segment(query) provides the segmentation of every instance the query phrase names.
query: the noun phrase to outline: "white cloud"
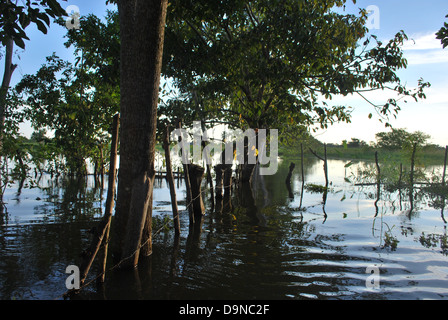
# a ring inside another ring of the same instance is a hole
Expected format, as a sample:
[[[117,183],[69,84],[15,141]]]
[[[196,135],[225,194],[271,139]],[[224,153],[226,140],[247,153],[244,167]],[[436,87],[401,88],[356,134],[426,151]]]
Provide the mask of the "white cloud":
[[[421,101],[421,103],[426,104],[442,104],[448,106],[448,96],[445,91],[448,86],[448,81],[444,81],[446,82],[440,83],[436,86],[433,86],[430,88],[425,89],[426,99]]]
[[[415,34],[413,36],[409,37],[409,40],[405,42],[403,46],[403,50],[425,50],[442,49],[442,45],[440,41],[441,40],[436,39],[436,32],[431,32],[427,33],[423,33]]]
[[[405,53],[405,57],[408,61],[409,66],[410,65],[437,64],[438,63],[448,63],[448,54],[442,47],[440,40],[436,39],[435,32],[429,32],[425,33],[420,33],[412,35],[409,40],[405,42],[402,48]]]
[[[435,50],[415,52],[405,52],[404,56],[407,60],[409,65],[435,64],[448,63],[448,52],[438,49],[440,50]]]

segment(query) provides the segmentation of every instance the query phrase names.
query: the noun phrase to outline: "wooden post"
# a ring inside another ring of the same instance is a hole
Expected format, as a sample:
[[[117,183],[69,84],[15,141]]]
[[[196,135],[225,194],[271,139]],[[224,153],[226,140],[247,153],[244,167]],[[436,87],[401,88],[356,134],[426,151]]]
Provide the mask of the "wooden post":
[[[209,185],[210,193],[210,199],[212,208],[212,212],[215,204],[214,201],[214,189],[212,176],[211,171],[211,159],[208,153],[206,153],[206,159],[204,159],[206,164],[206,180]],[[204,141],[202,141],[201,145],[203,151],[206,147],[206,142]],[[205,127],[203,127],[204,132],[205,131]],[[204,124],[203,121],[202,124]]]
[[[327,154],[327,146],[325,142],[324,147],[324,168],[326,184],[325,186],[328,187],[329,182],[328,177],[328,171]]]
[[[231,192],[232,184],[232,173],[233,173],[232,169],[232,165],[228,165],[227,163],[224,168],[223,184],[224,188],[224,197],[229,196],[230,196]]]
[[[216,176],[215,191],[215,196],[217,199],[221,199],[223,196],[223,186],[224,170],[224,166],[223,164],[219,164],[214,167]]]
[[[186,204],[189,215],[190,224],[194,224],[194,219],[192,203],[191,202],[193,198],[192,197],[192,196],[189,171],[188,164],[189,159],[187,159],[185,154],[182,150],[182,161],[184,172],[184,177],[186,185],[186,189],[187,195],[186,200]],[[178,126],[180,130],[182,126],[180,120]],[[179,137],[179,142],[183,141],[181,136],[179,136]]]
[[[153,184],[147,172],[144,172],[133,181],[132,188],[129,217],[126,229],[126,235],[123,244],[123,251],[121,268],[131,269],[137,266],[140,252],[143,230],[145,225],[148,206],[149,206],[152,192]]]
[[[303,143],[301,143],[301,165],[302,181],[302,185],[303,185],[305,181],[304,172],[304,156],[303,147]]]
[[[241,172],[241,182],[252,182],[252,178],[254,173],[255,164],[243,164]]]
[[[105,214],[110,218],[111,218],[114,205],[114,200],[116,184],[117,166],[118,143],[119,127],[119,114],[116,114],[113,119],[112,136],[110,159],[108,182],[108,188],[106,201]],[[102,262],[100,266],[100,276],[97,282],[103,283],[105,279],[105,271],[107,259],[108,249],[109,236],[110,232],[110,222],[109,222],[105,233],[105,237],[103,241],[103,258]],[[101,174],[103,179],[104,170],[103,161],[102,159],[102,163]]]
[[[375,154],[375,160],[377,171],[377,184],[380,184],[380,168],[378,158],[378,151],[376,151]]]
[[[166,178],[167,178],[170,190],[171,200],[173,215],[173,220],[175,232],[176,236],[180,234],[180,223],[178,210],[176,193],[174,184],[174,180],[172,171],[170,154],[169,143],[169,126],[166,127],[166,133],[164,137],[163,144],[165,150],[166,166]]]
[[[291,182],[292,173],[295,167],[295,163],[291,162],[289,167],[289,171],[285,181],[287,185],[288,183],[288,186]]]
[[[327,188],[329,184],[328,177],[328,172],[327,155],[327,151],[326,144],[324,144],[324,156],[323,158],[316,153],[315,151],[310,148],[309,147],[310,152],[314,155],[319,159],[324,162],[323,168],[324,170],[325,180],[326,182],[325,187]]]
[[[378,158],[378,151],[376,151],[375,154],[375,160],[377,171],[377,198],[374,204],[376,209],[375,217],[377,216],[379,212],[378,203],[380,199],[381,185],[380,168]]]
[[[80,269],[80,285],[84,283],[91,266],[97,254],[104,239],[104,256],[102,270],[104,275],[105,263],[107,255],[107,247],[109,236],[110,225],[112,214],[114,201],[115,185],[116,159],[118,143],[119,114],[114,116],[113,123],[112,141],[111,150],[111,165],[112,171],[109,176],[109,182],[108,193],[106,203],[105,213],[98,226],[94,229],[93,238],[89,249],[83,252],[83,258]]]
[[[188,164],[190,179],[191,187],[192,205],[194,217],[193,223],[195,224],[197,223],[199,224],[205,211],[205,207],[203,202],[201,188],[201,183],[204,176],[205,169],[198,165],[192,164]]]
[[[448,153],[448,146],[446,146],[445,150],[444,165],[442,177],[442,186],[445,186],[445,180],[446,172]]]
[[[207,164],[207,180],[209,184],[210,194],[210,198],[212,210],[213,212],[215,204],[214,189],[213,180],[211,170],[211,165],[209,164]]]
[[[417,143],[414,143],[413,148],[411,159],[411,163],[410,182],[410,190],[409,194],[410,204],[410,209],[409,214],[412,213],[414,206],[413,188],[414,180],[414,175],[415,161],[415,157],[417,145]]]
[[[448,146],[446,146],[445,151],[444,165],[442,177],[442,187],[445,187],[445,180],[448,154]],[[445,196],[442,196],[442,201],[441,216],[444,223],[447,223],[444,216],[445,202]]]
[[[101,143],[100,146],[100,179],[101,189],[103,189],[104,183],[104,164],[103,147],[103,143]],[[113,131],[114,129],[116,127],[113,127]],[[112,155],[111,153],[111,157],[112,159]]]
[[[411,161],[411,167],[410,178],[410,182],[411,188],[413,187],[414,177],[415,159],[416,150],[417,146],[417,143],[414,143],[412,152]]]

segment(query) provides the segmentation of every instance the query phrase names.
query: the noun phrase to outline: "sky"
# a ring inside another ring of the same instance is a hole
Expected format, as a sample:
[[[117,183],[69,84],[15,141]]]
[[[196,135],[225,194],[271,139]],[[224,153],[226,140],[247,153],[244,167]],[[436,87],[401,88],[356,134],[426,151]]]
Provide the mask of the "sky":
[[[409,63],[407,69],[399,71],[400,79],[410,88],[416,87],[420,78],[431,83],[431,87],[425,91],[428,99],[415,103],[408,99],[408,103],[400,103],[401,110],[396,120],[391,118],[392,127],[405,128],[410,132],[421,131],[431,136],[430,142],[443,146],[448,145],[448,81],[448,48],[442,49],[441,41],[436,39],[435,33],[448,21],[445,17],[448,13],[448,0],[357,0],[356,5],[348,4],[345,10],[349,13],[358,13],[359,8],[366,8],[371,5],[378,7],[379,19],[370,32],[377,35],[378,39],[385,42],[392,38],[398,31],[403,30],[411,40],[404,45],[404,54]],[[64,44],[66,31],[64,27],[53,24],[46,35],[39,32],[35,27],[31,26],[26,29],[27,34],[31,40],[26,42],[25,50],[18,49],[14,58],[14,63],[19,64],[11,80],[12,87],[26,74],[34,74],[45,61],[45,57],[49,56],[54,52],[63,59],[73,60],[73,50],[65,48]],[[340,143],[344,140],[356,138],[369,142],[375,141],[375,133],[389,130],[374,117],[369,120],[368,115],[374,111],[372,107],[360,97],[355,95],[344,97],[336,97],[330,102],[336,105],[348,105],[353,107],[352,120],[350,124],[343,123],[334,125],[325,130],[320,130],[315,133],[316,138],[326,143]],[[77,6],[81,15],[93,13],[100,17],[105,17],[107,9],[116,9],[115,5],[106,5],[104,0],[69,0],[60,2],[64,8],[73,5]],[[365,95],[376,103],[385,103],[390,96],[390,92],[377,91]],[[23,132],[28,137],[32,131],[27,123],[21,127]],[[0,61],[0,76],[4,71],[3,61]]]
[[[421,131],[431,136],[430,142],[443,146],[448,145],[448,132],[447,128],[448,112],[448,47],[444,50],[440,41],[436,39],[435,33],[448,21],[445,17],[448,13],[448,0],[429,0],[425,1],[417,0],[357,0],[355,7],[366,8],[371,5],[377,6],[379,10],[379,29],[371,28],[369,33],[377,35],[379,40],[386,41],[390,39],[402,29],[410,39],[404,46],[404,56],[408,61],[408,68],[398,72],[400,79],[410,88],[416,87],[420,78],[431,83],[431,87],[425,91],[427,98],[416,103],[409,99],[404,103],[399,104],[401,109],[396,119],[391,118],[390,122],[394,128],[406,128],[409,132]],[[391,130],[380,123],[377,118],[368,119],[368,115],[374,108],[357,95],[353,95],[342,98],[332,99],[332,104],[349,105],[354,107],[351,124],[342,123],[334,125],[325,130],[318,131],[315,135],[319,140],[329,143],[340,143],[345,139],[349,141],[354,137],[368,142],[375,141],[375,133]],[[376,103],[385,103],[390,96],[390,92],[376,91],[366,96]],[[353,5],[346,8],[347,12],[353,12]]]

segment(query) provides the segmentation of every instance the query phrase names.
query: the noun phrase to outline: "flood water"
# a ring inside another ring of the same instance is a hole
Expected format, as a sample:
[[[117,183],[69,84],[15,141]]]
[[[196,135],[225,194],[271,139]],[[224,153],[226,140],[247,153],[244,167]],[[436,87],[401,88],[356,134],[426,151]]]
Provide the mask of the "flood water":
[[[404,195],[382,191],[378,200],[375,186],[355,186],[350,174],[357,170],[355,165],[344,169],[347,161],[329,160],[330,189],[324,204],[322,193],[302,189],[302,179],[299,160],[295,160],[296,166],[292,179],[290,193],[285,183],[290,160],[283,160],[276,175],[257,180],[253,193],[246,190],[234,193],[232,197],[216,204],[212,212],[208,191],[204,185],[204,200],[207,211],[200,231],[189,233],[188,215],[185,211],[185,190],[182,181],[176,182],[182,229],[180,239],[175,239],[173,230],[162,229],[153,238],[153,255],[143,260],[135,272],[109,271],[106,275],[106,283],[100,291],[94,284],[84,289],[78,297],[84,299],[390,299],[448,299],[448,264],[447,225],[442,209],[432,205],[432,200],[422,197],[416,199],[411,213],[408,198]],[[5,199],[7,210],[0,227],[0,299],[60,299],[65,291],[66,266],[80,263],[79,255],[90,243],[89,231],[103,213],[106,191],[96,187],[91,176],[85,181],[61,179],[56,183],[44,175],[36,188],[26,181],[21,189],[18,182],[6,190]],[[154,216],[160,217],[160,227],[164,216],[171,216],[170,194],[164,179],[155,182],[154,197]],[[305,167],[305,184],[324,184],[322,162],[308,160]]]

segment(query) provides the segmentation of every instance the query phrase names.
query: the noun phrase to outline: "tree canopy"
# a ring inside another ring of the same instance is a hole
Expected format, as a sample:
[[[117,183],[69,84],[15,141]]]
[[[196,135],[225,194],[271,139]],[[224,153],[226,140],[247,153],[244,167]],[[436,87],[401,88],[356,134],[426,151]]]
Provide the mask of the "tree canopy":
[[[426,145],[430,137],[430,136],[424,133],[419,131],[411,132],[406,131],[406,129],[398,128],[393,128],[388,132],[380,132],[375,135],[377,142],[376,147],[383,148],[389,150],[398,150],[411,147],[416,144],[420,147]]]
[[[407,96],[416,100],[425,98],[424,90],[429,84],[420,79],[416,89],[410,90],[399,80],[398,71],[408,66],[400,45],[408,38],[403,31],[399,31],[389,42],[383,43],[366,28],[367,12],[361,8],[358,15],[345,13],[343,7],[349,0],[296,1],[239,0],[209,1],[171,0],[168,6],[162,72],[166,81],[162,82],[160,102],[158,108],[158,133],[164,132],[167,124],[175,125],[180,118],[186,127],[200,119],[204,127],[220,123],[236,128],[278,128],[280,141],[303,135],[312,128],[325,127],[340,121],[350,122],[352,106],[332,104],[332,98],[341,95],[358,94],[374,107],[368,116],[372,118],[375,111],[387,127],[389,116],[396,116],[400,109],[399,100]],[[17,89],[26,103],[27,116],[36,129],[44,127],[55,132],[64,146],[82,144],[82,147],[66,150],[65,156],[82,153],[82,159],[97,156],[98,150],[95,146],[100,141],[104,141],[113,113],[118,111],[120,95],[120,25],[118,12],[110,11],[104,21],[93,15],[82,17],[79,29],[68,30],[66,45],[75,47],[75,64],[69,64],[54,56],[35,75],[25,76]],[[387,89],[394,96],[378,106],[365,98],[364,92]],[[49,0],[39,2],[44,10],[54,2]],[[39,21],[45,18],[41,15],[36,15]]]
[[[443,46],[443,48],[446,48],[448,45],[448,23],[446,22],[445,22],[443,27],[436,33],[436,38],[440,40]],[[446,15],[446,18],[448,18],[448,15]]]
[[[40,31],[46,34],[48,26],[50,25],[50,18],[56,18],[65,15],[65,11],[57,0],[45,0],[20,2],[16,1],[5,0],[0,2],[0,40],[3,46],[6,46],[7,42],[12,38],[16,45],[23,49],[25,48],[25,44],[24,40],[29,40],[28,36],[26,35],[25,28],[34,23]]]
[[[337,12],[347,1],[270,1],[262,0],[250,1],[228,0],[224,1],[172,1],[169,7],[166,37],[164,75],[173,79],[184,99],[206,111],[211,119],[221,119],[237,127],[266,128],[278,128],[285,134],[304,126],[308,128],[316,124],[324,128],[337,121],[350,121],[350,106],[330,105],[327,101],[336,95],[361,94],[367,91],[389,89],[402,96],[411,96],[416,99],[424,97],[423,89],[429,85],[420,80],[417,89],[411,92],[400,81],[397,71],[408,66],[400,47],[408,36],[401,30],[388,43],[382,43],[373,35],[369,35],[366,27],[367,11],[361,10],[359,16]],[[383,121],[400,110],[397,99],[391,98],[382,105],[373,105]]]

